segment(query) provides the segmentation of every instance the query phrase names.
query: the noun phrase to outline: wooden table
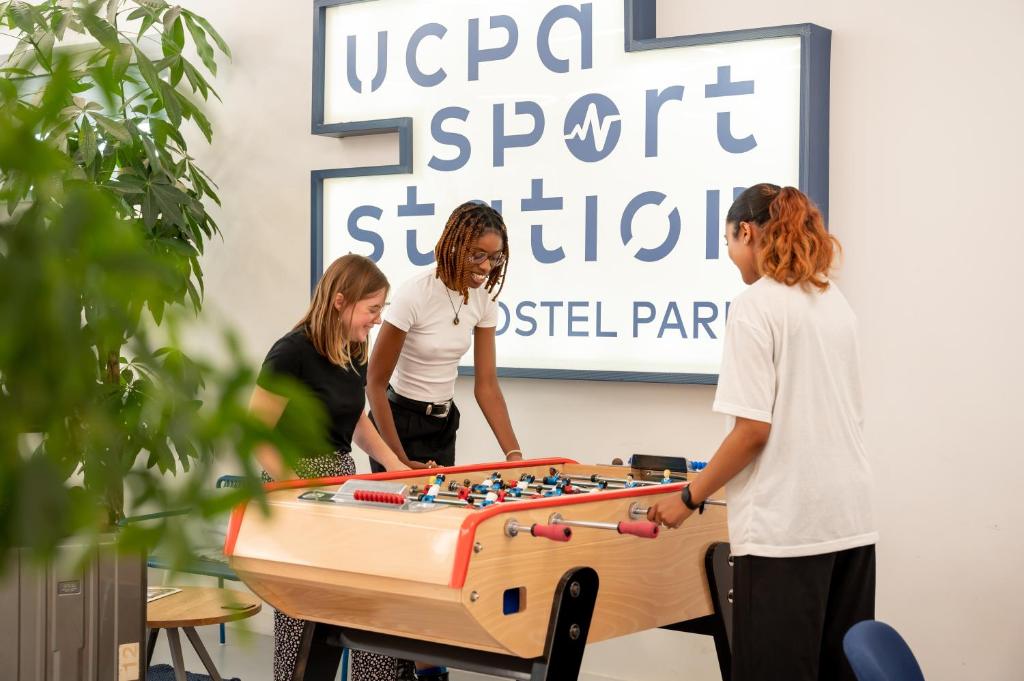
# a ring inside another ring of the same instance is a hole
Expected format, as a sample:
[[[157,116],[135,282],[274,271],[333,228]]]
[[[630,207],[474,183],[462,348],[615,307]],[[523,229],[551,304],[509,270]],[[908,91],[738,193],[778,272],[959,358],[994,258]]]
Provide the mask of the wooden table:
[[[223,681],[194,627],[245,619],[261,611],[261,602],[250,594],[233,590],[204,587],[176,587],[182,591],[158,599],[147,604],[147,626],[150,630],[148,641],[147,664],[148,669],[160,628],[166,630],[176,681],[187,681],[178,629],[183,630],[206,668],[213,681]]]

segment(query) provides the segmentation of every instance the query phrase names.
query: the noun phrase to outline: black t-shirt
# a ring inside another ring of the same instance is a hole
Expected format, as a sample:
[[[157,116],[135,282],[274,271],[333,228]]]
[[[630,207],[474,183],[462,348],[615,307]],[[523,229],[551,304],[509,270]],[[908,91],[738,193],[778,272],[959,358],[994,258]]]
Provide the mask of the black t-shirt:
[[[264,361],[258,381],[259,386],[266,388],[265,382],[268,374],[291,377],[303,383],[321,403],[328,418],[327,440],[338,450],[349,453],[352,448],[352,436],[365,405],[366,365],[355,363],[355,370],[335,365],[317,351],[303,330],[294,330],[280,339],[273,345]],[[293,409],[290,402],[281,416],[281,420],[290,419],[289,410]],[[310,456],[322,455],[327,452],[309,452]]]

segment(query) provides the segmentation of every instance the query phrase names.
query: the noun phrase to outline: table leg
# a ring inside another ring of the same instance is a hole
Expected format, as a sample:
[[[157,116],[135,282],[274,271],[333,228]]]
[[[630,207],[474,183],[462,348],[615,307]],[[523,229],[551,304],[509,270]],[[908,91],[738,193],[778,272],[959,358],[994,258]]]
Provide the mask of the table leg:
[[[167,638],[169,643],[175,676],[175,681],[187,681],[179,635],[177,628],[170,627],[166,629]]]
[[[223,681],[223,680],[214,665],[206,649],[194,627],[183,627],[184,631],[208,672],[212,681]]]
[[[158,638],[159,628],[152,628],[149,632],[147,647],[147,660],[146,667],[147,671],[151,663],[152,657],[154,653],[156,643]]]

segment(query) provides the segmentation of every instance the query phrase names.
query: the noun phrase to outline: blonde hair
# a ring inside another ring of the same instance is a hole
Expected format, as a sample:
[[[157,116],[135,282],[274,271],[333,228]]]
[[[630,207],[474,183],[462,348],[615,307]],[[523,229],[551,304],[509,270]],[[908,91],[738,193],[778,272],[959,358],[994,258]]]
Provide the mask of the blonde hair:
[[[370,259],[356,254],[348,254],[337,259],[327,268],[315,288],[309,308],[293,330],[303,330],[318,352],[334,364],[342,367],[354,369],[356,364],[365,365],[368,357],[368,342],[351,341],[345,329],[345,315],[350,319],[356,303],[383,289],[387,292],[389,284],[384,274]],[[344,301],[341,311],[335,308],[334,301],[340,292]]]

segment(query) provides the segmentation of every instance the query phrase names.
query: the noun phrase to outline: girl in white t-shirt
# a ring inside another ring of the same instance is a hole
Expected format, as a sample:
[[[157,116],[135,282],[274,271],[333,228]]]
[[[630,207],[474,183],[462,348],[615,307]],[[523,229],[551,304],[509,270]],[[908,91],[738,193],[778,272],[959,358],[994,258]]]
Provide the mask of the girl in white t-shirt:
[[[855,679],[842,650],[842,636],[857,621],[874,618],[876,532],[870,507],[871,479],[862,433],[862,404],[855,316],[840,290],[827,278],[840,245],[825,229],[819,210],[798,189],[761,183],[744,191],[734,202],[726,218],[726,242],[730,256],[749,288],[731,302],[725,335],[725,348],[713,410],[729,415],[731,430],[706,468],[677,498],[656,503],[648,517],[670,527],[679,527],[703,501],[727,483],[731,551],[734,557],[733,680],[782,679],[789,681]]]
[[[509,255],[507,231],[501,215],[486,204],[467,202],[454,209],[435,248],[436,268],[425,271],[403,284],[393,297],[369,363],[367,393],[374,421],[385,442],[411,467],[454,464],[456,432],[459,424],[459,411],[453,401],[459,361],[472,344],[474,351],[474,395],[507,460],[523,458],[497,378],[495,341],[497,318],[497,297],[503,285]]]

